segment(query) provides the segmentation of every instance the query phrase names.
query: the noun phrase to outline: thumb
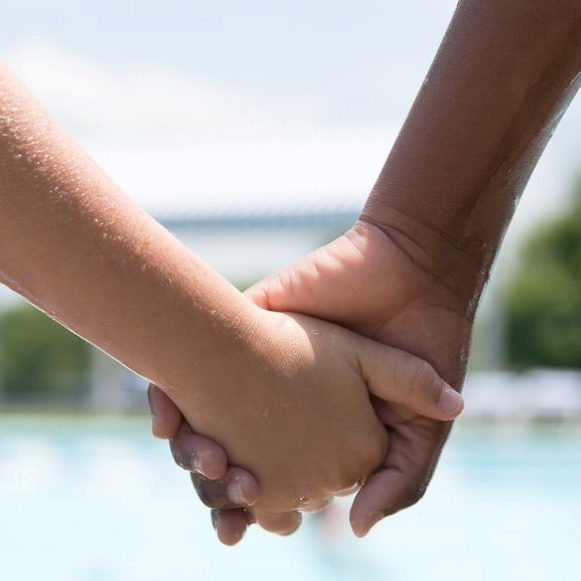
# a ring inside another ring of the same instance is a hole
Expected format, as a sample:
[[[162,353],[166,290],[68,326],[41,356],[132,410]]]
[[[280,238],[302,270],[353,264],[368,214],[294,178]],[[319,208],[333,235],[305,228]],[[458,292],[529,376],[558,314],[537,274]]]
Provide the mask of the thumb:
[[[442,379],[428,362],[404,351],[369,340],[358,356],[361,369],[369,390],[372,394],[386,401],[407,406],[414,412],[420,415],[439,420],[453,420],[463,411],[464,404],[462,396]]]
[[[285,285],[280,274],[275,274],[256,283],[246,289],[243,294],[254,303],[261,308],[266,310],[281,311],[287,310],[282,303],[285,303],[284,299],[287,295]]]
[[[332,317],[324,315],[334,314],[333,307],[337,308],[331,300],[330,294],[327,290],[330,284],[322,282],[320,276],[321,268],[315,265],[312,253],[297,261],[294,265],[264,279],[249,287],[243,294],[262,309],[273,311],[288,311],[331,319]],[[321,296],[326,298],[325,302],[321,301]],[[312,273],[316,273],[316,278]]]

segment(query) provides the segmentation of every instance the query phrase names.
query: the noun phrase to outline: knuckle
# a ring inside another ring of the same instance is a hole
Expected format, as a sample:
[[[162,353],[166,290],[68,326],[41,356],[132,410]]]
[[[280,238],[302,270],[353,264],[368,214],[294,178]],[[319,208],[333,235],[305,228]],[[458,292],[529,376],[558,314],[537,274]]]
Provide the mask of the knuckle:
[[[333,485],[328,491],[334,495],[343,494],[347,491],[353,491],[359,488],[361,485],[371,473],[375,471],[377,464],[366,462],[362,462],[355,465],[349,470],[334,480]]]
[[[343,477],[342,479],[337,480],[333,489],[333,493],[336,494],[348,490],[355,488],[363,479],[363,471],[359,470]]]
[[[379,468],[384,463],[388,450],[389,436],[384,426],[378,422],[372,427],[362,436],[352,440],[350,445],[351,453],[350,458],[353,460],[347,465],[339,473],[335,474],[330,491],[334,494],[348,490],[358,489],[362,482]]]
[[[209,480],[201,475],[192,473],[191,478],[196,493],[203,504],[208,507],[214,509],[224,508],[228,502],[224,492],[222,483]]]
[[[336,471],[327,479],[326,484],[322,491],[323,492],[317,499],[317,501],[327,498],[330,495],[336,495],[355,486],[365,472],[364,463],[360,460],[347,468],[344,468]]]
[[[186,461],[185,462],[183,451],[176,440],[170,440],[170,450],[175,463],[182,468],[186,470],[189,468]]]

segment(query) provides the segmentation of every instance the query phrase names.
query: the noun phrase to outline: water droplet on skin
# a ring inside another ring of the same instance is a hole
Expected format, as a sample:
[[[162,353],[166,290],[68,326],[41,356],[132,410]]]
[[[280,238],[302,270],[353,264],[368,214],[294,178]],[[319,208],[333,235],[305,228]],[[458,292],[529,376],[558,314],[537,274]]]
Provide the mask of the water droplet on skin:
[[[300,505],[305,505],[309,503],[309,498],[305,496],[299,496],[295,498],[295,502]]]

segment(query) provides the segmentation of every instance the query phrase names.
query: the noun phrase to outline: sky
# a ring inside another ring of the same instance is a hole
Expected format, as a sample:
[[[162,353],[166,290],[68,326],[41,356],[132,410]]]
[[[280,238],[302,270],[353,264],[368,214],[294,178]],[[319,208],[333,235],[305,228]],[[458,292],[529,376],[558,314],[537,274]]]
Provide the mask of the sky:
[[[275,0],[167,0],[163,2],[115,0],[22,0],[10,2],[0,0],[0,57],[8,63],[58,119],[130,195],[156,215],[360,208],[376,177],[422,81],[456,5],[450,0],[364,1],[298,0],[286,2]],[[579,98],[569,110],[532,179],[507,238],[510,248],[537,219],[560,210],[576,168],[580,166],[581,105]]]

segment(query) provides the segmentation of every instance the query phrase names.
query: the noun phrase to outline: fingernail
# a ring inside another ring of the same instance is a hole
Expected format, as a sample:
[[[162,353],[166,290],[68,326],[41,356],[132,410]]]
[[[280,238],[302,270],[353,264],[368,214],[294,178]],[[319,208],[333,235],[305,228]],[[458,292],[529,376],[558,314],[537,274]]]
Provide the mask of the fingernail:
[[[147,395],[148,401],[152,416],[152,430],[155,435],[157,423],[157,418],[155,405],[151,395],[151,388],[148,388]]]
[[[202,468],[202,462],[200,457],[196,453],[192,453],[190,459],[190,463],[189,470],[198,473],[204,476],[206,476],[203,471]]]
[[[175,462],[178,466],[185,470],[190,471],[189,467],[185,461],[184,461],[182,456],[180,452],[176,450],[172,450],[172,454]]]
[[[189,464],[189,470],[211,480],[215,480],[216,476],[209,473],[210,472],[204,469],[209,467],[209,461],[211,458],[207,452],[203,451],[197,451],[192,453],[190,457]]]
[[[154,412],[152,415],[152,431],[153,435],[157,437],[157,432],[158,422],[157,417]]]
[[[218,526],[218,521],[219,517],[217,512],[213,510],[211,512],[211,516],[212,528],[213,526],[214,530],[217,530]]]
[[[236,504],[245,506],[249,504],[249,500],[246,496],[239,481],[235,481],[228,485],[227,491],[229,499]]]
[[[152,413],[155,413],[155,410],[153,400],[151,394],[151,385],[148,386],[147,394],[148,402]]]
[[[462,396],[460,394],[450,387],[446,387],[442,393],[438,405],[442,412],[449,416],[456,416],[462,411],[464,404]]]
[[[385,515],[382,513],[374,513],[366,519],[362,519],[356,522],[352,522],[352,527],[354,532],[357,537],[361,538],[365,537],[373,526],[382,519]]]

